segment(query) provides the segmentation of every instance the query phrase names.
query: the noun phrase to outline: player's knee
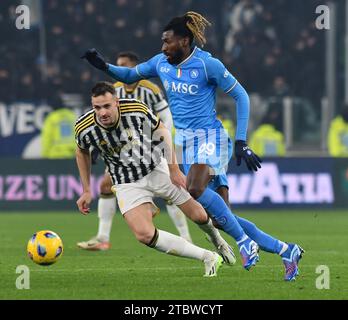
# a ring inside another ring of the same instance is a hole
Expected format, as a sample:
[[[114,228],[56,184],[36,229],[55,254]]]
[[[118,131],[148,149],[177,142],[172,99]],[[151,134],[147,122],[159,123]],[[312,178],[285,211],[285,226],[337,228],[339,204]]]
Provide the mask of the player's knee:
[[[190,194],[194,199],[198,199],[201,196],[205,189],[205,187],[201,186],[191,185],[188,187],[188,191]]]
[[[138,230],[140,231],[136,231],[135,234],[136,239],[141,243],[146,245],[150,244],[153,238],[154,232],[151,230]]]
[[[207,222],[208,218],[208,216],[206,212],[202,206],[201,206],[198,202],[194,211],[194,217],[193,221],[199,224],[205,224]]]
[[[100,190],[100,194],[107,195],[112,193],[111,188],[106,187],[102,187],[101,185]]]
[[[203,224],[207,223],[208,217],[206,213],[205,212],[201,212],[197,214],[193,217],[192,221],[193,220],[195,223],[199,224]]]
[[[198,202],[191,199],[190,202],[190,207],[185,209],[185,214],[189,219],[198,224],[203,224],[207,222],[208,218],[208,216],[205,210],[204,209]]]
[[[103,179],[100,186],[100,193],[103,194],[109,194],[113,191],[111,191],[112,183],[111,184],[109,180],[107,180]]]

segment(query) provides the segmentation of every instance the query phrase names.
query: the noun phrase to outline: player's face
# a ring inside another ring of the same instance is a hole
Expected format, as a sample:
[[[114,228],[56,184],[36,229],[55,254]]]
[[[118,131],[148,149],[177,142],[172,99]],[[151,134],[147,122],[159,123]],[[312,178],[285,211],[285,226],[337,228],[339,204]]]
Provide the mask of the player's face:
[[[119,57],[116,62],[117,66],[126,67],[134,67],[136,64],[127,57]]]
[[[174,31],[171,30],[163,32],[162,37],[163,44],[162,45],[162,51],[167,57],[167,61],[171,64],[178,64],[182,61],[184,60],[185,51],[184,50],[187,41],[184,38],[174,35]]]
[[[100,124],[106,127],[114,126],[116,124],[119,117],[118,104],[119,103],[117,98],[113,96],[110,92],[108,92],[103,95],[98,96],[96,97],[92,97],[92,105],[95,111],[96,115],[97,118]]]

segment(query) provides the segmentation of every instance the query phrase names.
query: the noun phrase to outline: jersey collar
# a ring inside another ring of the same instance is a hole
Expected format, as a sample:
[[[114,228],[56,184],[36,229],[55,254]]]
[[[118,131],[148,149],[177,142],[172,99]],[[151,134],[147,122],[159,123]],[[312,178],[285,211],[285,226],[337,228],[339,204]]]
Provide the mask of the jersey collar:
[[[184,60],[175,67],[178,68],[179,68],[185,63],[195,54],[197,47],[198,46],[195,46],[191,54]]]

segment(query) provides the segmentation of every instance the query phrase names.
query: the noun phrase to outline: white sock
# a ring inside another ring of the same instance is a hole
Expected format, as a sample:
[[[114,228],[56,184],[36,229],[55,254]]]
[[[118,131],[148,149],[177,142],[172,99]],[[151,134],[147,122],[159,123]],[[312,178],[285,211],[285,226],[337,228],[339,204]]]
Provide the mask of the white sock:
[[[186,217],[182,211],[175,205],[168,205],[167,203],[166,208],[168,213],[173,222],[177,229],[181,237],[182,237],[187,240],[187,241],[192,242],[192,240],[189,231],[187,222]]]
[[[211,219],[209,218],[208,217],[208,222],[204,224],[197,224],[204,232],[208,234],[213,244],[217,247],[223,242],[224,242],[224,240],[221,235],[218,229],[214,227],[214,226]]]
[[[157,230],[158,235],[157,240],[158,241],[154,244],[154,248],[159,251],[169,254],[184,257],[195,259],[203,261],[212,257],[214,253],[208,250],[199,247],[189,242],[183,238],[167,232],[162,230]]]
[[[98,201],[98,210],[99,224],[97,237],[99,240],[108,242],[110,240],[110,236],[112,224],[112,221],[116,211],[116,198],[115,196],[111,196],[109,197],[100,197]]]

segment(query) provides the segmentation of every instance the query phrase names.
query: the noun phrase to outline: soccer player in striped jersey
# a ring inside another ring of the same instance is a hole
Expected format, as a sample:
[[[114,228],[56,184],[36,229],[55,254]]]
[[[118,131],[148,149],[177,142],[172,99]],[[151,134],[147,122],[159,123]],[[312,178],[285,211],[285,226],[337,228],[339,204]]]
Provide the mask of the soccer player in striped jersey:
[[[175,204],[193,221],[215,241],[217,249],[225,241],[214,226],[202,206],[190,196],[186,189],[186,178],[180,170],[173,149],[171,134],[147,106],[138,100],[120,99],[116,98],[115,89],[111,83],[99,82],[92,88],[92,103],[93,109],[80,117],[75,124],[75,134],[77,146],[76,158],[82,185],[83,191],[77,202],[79,210],[82,214],[87,214],[92,198],[90,188],[91,155],[89,150],[91,146],[98,149],[108,169],[114,185],[112,189],[117,195],[117,199],[120,210],[129,227],[140,242],[159,251],[179,256],[201,260],[205,265],[205,276],[215,276],[223,260],[217,253],[198,247],[183,238],[156,228],[152,220],[158,209],[152,200],[155,195],[170,200]]]
[[[295,243],[285,243],[265,233],[256,227],[253,223],[234,214],[230,209],[228,205],[228,183],[225,170],[227,164],[232,155],[232,142],[226,135],[221,123],[217,118],[215,106],[217,88],[221,89],[228,95],[235,100],[237,121],[234,148],[237,165],[244,161],[250,171],[256,171],[261,168],[260,159],[246,144],[250,104],[248,95],[243,87],[218,58],[214,58],[210,53],[197,47],[194,42],[203,47],[206,42],[205,29],[210,23],[201,15],[195,12],[188,12],[182,16],[175,17],[164,27],[162,35],[162,52],[133,68],[120,67],[107,63],[99,52],[94,49],[89,49],[82,58],[86,58],[93,66],[105,72],[116,80],[129,83],[153,77],[159,77],[166,91],[176,131],[175,143],[182,146],[182,155],[184,171],[187,176],[187,186],[190,193],[200,203],[223,230],[235,239],[238,245],[244,267],[247,271],[258,262],[259,258],[258,252],[259,248],[265,251],[280,255],[285,267],[285,280],[290,281],[295,279],[298,274],[298,264],[302,256],[303,249]]]
[[[110,175],[106,172],[100,186],[100,193],[98,201],[98,214],[99,222],[97,235],[86,241],[78,242],[77,246],[82,249],[91,250],[107,250],[111,247],[110,236],[113,220],[116,210],[116,200],[115,195],[111,192],[112,183]],[[145,103],[156,114],[157,114],[167,129],[171,131],[173,126],[171,113],[167,103],[159,87],[148,80],[141,80],[131,84],[119,82],[114,83],[116,95],[119,98],[137,99]],[[168,214],[173,222],[178,231],[180,236],[191,242],[192,241],[185,215],[181,211],[177,206],[167,203],[166,207]],[[117,55],[116,65],[126,67],[133,67],[139,63],[139,58],[134,52],[122,52]]]

